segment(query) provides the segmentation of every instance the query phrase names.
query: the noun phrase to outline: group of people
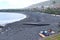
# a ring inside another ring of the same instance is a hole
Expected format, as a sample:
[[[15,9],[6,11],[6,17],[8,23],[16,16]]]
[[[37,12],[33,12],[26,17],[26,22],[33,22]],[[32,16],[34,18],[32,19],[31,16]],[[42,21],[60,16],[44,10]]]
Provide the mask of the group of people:
[[[54,34],[56,32],[51,29],[48,30],[46,31],[47,30],[40,31],[39,35],[42,37],[48,36]]]

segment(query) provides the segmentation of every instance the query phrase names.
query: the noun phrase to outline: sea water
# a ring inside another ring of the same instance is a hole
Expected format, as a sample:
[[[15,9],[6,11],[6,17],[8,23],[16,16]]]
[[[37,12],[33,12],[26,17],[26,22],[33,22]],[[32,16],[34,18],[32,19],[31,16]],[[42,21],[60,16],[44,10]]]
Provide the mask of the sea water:
[[[9,23],[10,23],[22,20],[26,18],[26,15],[21,13],[12,13],[4,12],[0,12],[0,25],[4,26],[5,25]]]

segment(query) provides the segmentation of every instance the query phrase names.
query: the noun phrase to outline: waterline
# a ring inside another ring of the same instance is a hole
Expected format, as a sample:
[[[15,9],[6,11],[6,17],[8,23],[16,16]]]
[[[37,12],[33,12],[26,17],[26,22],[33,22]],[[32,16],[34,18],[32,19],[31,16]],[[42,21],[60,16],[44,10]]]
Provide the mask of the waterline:
[[[6,24],[18,21],[20,21],[26,18],[26,15],[25,15],[21,13],[12,13],[4,12],[0,12],[0,25],[6,25]]]

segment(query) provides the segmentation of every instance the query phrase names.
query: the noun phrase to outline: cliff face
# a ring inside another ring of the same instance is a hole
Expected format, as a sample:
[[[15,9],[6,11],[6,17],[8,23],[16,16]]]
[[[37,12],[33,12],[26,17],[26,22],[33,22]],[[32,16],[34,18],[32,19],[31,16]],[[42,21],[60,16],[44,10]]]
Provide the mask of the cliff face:
[[[35,8],[39,9],[40,8],[41,9],[43,5],[45,8],[50,7],[53,5],[55,6],[53,7],[58,6],[59,3],[60,5],[60,0],[48,0],[50,1],[46,1],[41,3],[34,4],[28,7],[27,8],[27,9],[31,9]],[[55,4],[53,4],[53,1],[55,1]],[[59,7],[60,7],[60,6],[59,5]]]

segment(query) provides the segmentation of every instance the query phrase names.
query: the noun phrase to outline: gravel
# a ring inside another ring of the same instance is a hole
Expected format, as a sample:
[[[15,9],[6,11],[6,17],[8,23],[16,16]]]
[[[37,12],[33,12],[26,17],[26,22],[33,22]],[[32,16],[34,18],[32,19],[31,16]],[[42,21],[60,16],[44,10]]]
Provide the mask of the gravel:
[[[57,33],[59,29],[58,24],[55,24],[59,22],[60,22],[60,17],[56,16],[53,16],[49,14],[47,14],[36,12],[26,12],[22,14],[28,15],[27,16],[27,18],[23,20],[15,22],[16,23],[11,23],[6,25],[5,28],[2,29],[4,29],[3,32],[0,33],[0,40],[42,40],[38,33],[42,30],[47,30],[51,28],[52,29]],[[39,26],[27,25],[23,25],[23,22],[35,22],[46,23],[50,23],[50,25],[48,26]]]

